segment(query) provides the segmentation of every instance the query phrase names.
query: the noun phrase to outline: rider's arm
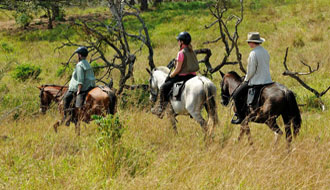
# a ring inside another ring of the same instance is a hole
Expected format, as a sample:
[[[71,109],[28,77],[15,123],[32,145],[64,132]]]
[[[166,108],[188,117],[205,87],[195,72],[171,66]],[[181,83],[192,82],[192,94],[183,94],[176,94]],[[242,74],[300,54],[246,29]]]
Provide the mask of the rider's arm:
[[[180,74],[181,68],[182,70],[182,66],[184,59],[184,54],[182,50],[180,52],[179,50],[176,60],[176,65],[175,69],[170,75],[171,78],[175,77],[179,72]]]
[[[170,74],[171,79],[172,78],[176,76],[181,70],[183,62],[177,61],[175,70]]]
[[[84,79],[84,71],[82,67],[78,65],[76,67],[77,77],[78,85],[78,89],[77,94],[79,94],[83,85]]]
[[[248,59],[247,73],[245,78],[244,81],[248,81],[253,77],[256,72],[258,63],[257,64],[257,60],[255,52],[251,52]]]

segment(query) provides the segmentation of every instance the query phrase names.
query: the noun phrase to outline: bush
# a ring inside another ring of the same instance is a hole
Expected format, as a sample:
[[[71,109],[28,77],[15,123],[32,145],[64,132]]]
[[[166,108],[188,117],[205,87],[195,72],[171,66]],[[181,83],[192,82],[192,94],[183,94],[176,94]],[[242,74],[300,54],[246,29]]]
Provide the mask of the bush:
[[[102,65],[101,64],[94,61],[94,62],[91,63],[91,67],[93,68],[93,71],[95,75],[98,75],[101,70],[102,69],[98,67]]]
[[[120,120],[118,116],[108,115],[106,117],[98,116],[92,116],[92,117],[98,125],[98,131],[97,146],[100,151],[100,156],[99,160],[103,170],[104,174],[108,177],[115,177],[119,173],[121,169],[125,169],[132,176],[145,172],[145,168],[149,165],[151,158],[150,152],[140,147],[135,147],[127,146],[124,142],[122,138],[126,129]]]
[[[40,66],[36,66],[31,64],[26,63],[28,64],[22,64],[16,67],[12,74],[12,77],[17,80],[24,81],[26,81],[28,79],[37,79],[41,72],[41,70]]]
[[[151,101],[150,103],[149,97],[150,95],[149,90],[145,90],[141,88],[142,89],[129,90],[125,90],[127,91],[123,92],[119,103],[120,108],[125,109],[132,107],[136,107],[140,109],[145,109],[151,106]],[[143,81],[145,82],[137,82],[138,84],[142,83],[144,84],[148,84],[148,81]]]
[[[12,53],[14,50],[13,46],[11,44],[4,42],[2,42],[0,46],[2,51],[4,51],[6,53]]]
[[[122,158],[124,154],[124,149],[121,142],[121,138],[123,134],[125,129],[120,121],[118,116],[108,115],[107,117],[97,116],[94,115],[93,118],[98,125],[99,125],[98,130],[99,133],[97,141],[98,148],[101,150],[101,164],[106,174],[111,177],[115,176],[121,167],[122,163]]]
[[[24,12],[22,13],[17,13],[14,15],[16,23],[22,27],[25,28],[30,24],[33,19],[33,17],[29,14]]]
[[[56,76],[59,77],[61,77],[65,75],[66,74],[67,74],[71,75],[73,71],[73,70],[74,69],[67,66],[62,66],[64,65],[60,66],[56,72]]]

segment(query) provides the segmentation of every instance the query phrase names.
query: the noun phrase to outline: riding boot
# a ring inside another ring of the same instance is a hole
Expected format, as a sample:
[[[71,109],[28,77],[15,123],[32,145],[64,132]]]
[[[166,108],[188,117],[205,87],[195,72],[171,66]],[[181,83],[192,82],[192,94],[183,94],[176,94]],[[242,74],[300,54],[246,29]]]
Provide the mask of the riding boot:
[[[236,112],[233,117],[231,121],[232,124],[239,124],[244,120],[246,113],[245,115],[246,110],[244,102],[244,100],[234,100],[236,109]]]
[[[167,105],[168,101],[165,100],[165,95],[163,90],[161,88],[160,93],[160,100],[158,105],[151,109],[151,113],[156,115],[161,119],[162,119],[164,115],[164,111]]]

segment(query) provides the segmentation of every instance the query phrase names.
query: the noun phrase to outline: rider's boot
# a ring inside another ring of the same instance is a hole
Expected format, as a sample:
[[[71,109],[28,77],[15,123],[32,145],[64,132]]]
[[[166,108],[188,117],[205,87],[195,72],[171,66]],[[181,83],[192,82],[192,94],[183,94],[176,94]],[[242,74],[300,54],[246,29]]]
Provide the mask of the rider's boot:
[[[166,107],[167,103],[167,100],[166,102],[163,90],[160,90],[160,99],[159,104],[154,107],[151,109],[151,113],[156,115],[161,119],[162,119],[164,115],[164,111]]]
[[[231,121],[232,124],[241,124],[245,117],[245,106],[242,100],[234,100],[235,102],[236,112],[233,117]]]

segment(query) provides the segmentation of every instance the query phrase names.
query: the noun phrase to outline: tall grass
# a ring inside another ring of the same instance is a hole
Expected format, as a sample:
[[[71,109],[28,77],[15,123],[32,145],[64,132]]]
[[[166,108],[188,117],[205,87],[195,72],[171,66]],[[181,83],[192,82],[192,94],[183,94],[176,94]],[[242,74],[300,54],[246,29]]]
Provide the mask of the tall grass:
[[[125,96],[121,97],[116,117],[100,119],[106,126],[123,127],[119,140],[102,147],[99,142],[100,138],[112,141],[113,137],[101,132],[112,130],[100,127],[95,121],[83,126],[80,138],[75,135],[73,126],[59,128],[59,132],[55,135],[52,125],[59,116],[56,105],[45,115],[38,115],[39,102],[37,86],[41,84],[64,84],[69,78],[69,70],[75,65],[71,64],[67,72],[60,63],[65,63],[75,48],[69,47],[54,51],[65,40],[64,35],[79,39],[74,30],[67,29],[66,25],[57,25],[54,30],[16,31],[8,31],[4,30],[0,32],[0,189],[206,189],[330,189],[330,162],[329,93],[322,97],[328,110],[321,112],[313,94],[301,87],[295,80],[281,75],[284,69],[282,64],[286,47],[290,47],[287,65],[292,70],[302,72],[308,71],[299,64],[301,58],[315,67],[317,62],[321,63],[320,70],[302,79],[316,89],[321,91],[330,85],[329,72],[330,55],[329,20],[328,0],[284,1],[269,0],[265,1],[246,0],[244,20],[239,28],[239,44],[244,64],[250,50],[245,41],[248,31],[259,31],[266,41],[263,45],[271,55],[271,72],[273,80],[282,83],[294,91],[299,104],[307,104],[300,107],[303,122],[300,134],[294,141],[291,153],[287,153],[285,140],[282,136],[278,148],[273,147],[274,135],[266,125],[250,124],[254,144],[251,148],[245,139],[241,142],[235,141],[240,129],[230,124],[232,113],[230,107],[224,107],[218,103],[221,97],[217,94],[218,112],[220,122],[215,131],[214,142],[207,147],[203,139],[204,135],[199,125],[187,116],[178,116],[178,135],[171,129],[169,120],[160,120],[149,112],[148,92],[144,91],[127,91]],[[156,65],[165,65],[176,56],[178,49],[175,37],[180,31],[187,30],[192,34],[194,48],[210,48],[212,52],[211,62],[214,66],[222,61],[224,51],[222,43],[206,45],[202,42],[215,39],[219,34],[217,28],[205,30],[204,25],[210,24],[214,20],[206,7],[206,2],[193,2],[191,3],[163,3],[159,9],[143,13],[143,17],[148,25],[155,53],[154,57]],[[31,79],[24,82],[13,79],[12,73],[17,66],[26,63],[30,63],[42,69],[38,80]],[[144,48],[136,61],[134,78],[136,83],[147,83],[148,73],[144,70],[147,66],[147,52]],[[87,10],[70,9],[67,15],[107,12],[103,7]],[[221,77],[216,72],[211,80],[219,87]],[[233,1],[230,12],[237,12],[237,1]],[[222,71],[238,70],[237,66],[226,66]],[[130,29],[136,28],[134,21],[128,20]],[[283,120],[279,118],[279,125],[283,130]],[[117,162],[111,162],[111,158],[118,158]],[[115,163],[116,171],[110,168]],[[112,76],[116,81],[116,73]]]

